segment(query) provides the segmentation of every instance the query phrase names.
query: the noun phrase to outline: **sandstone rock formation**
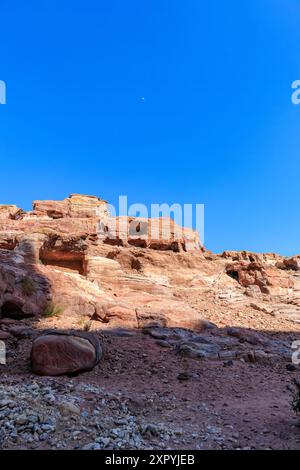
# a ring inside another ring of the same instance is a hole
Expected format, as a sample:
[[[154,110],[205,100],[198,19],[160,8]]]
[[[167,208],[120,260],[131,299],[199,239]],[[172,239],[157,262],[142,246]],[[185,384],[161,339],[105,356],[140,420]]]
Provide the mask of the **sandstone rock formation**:
[[[212,319],[215,303],[233,308],[244,306],[266,312],[266,305],[261,306],[260,302],[270,295],[275,306],[267,308],[272,312],[283,312],[286,317],[296,319],[300,308],[299,283],[296,270],[298,258],[288,259],[272,254],[257,254],[249,252],[225,252],[219,256],[205,251],[201,244],[197,233],[191,229],[181,228],[170,218],[148,219],[128,217],[110,217],[106,201],[93,196],[73,195],[62,201],[35,201],[32,211],[26,212],[13,205],[0,206],[0,305],[2,318],[21,318],[32,317],[55,322],[62,328],[81,328],[87,321],[100,322],[103,328],[119,327],[140,328],[152,326],[171,327],[182,327],[202,331],[204,319]]]
[[[276,264],[276,267],[283,269],[293,270],[298,271],[300,270],[300,256],[293,256],[295,257],[286,258]]]
[[[294,284],[292,279],[288,274],[280,272],[275,268],[271,266],[264,266],[261,262],[238,262],[227,265],[226,270],[228,274],[239,282],[242,286],[247,287],[254,285],[258,286],[263,293],[270,294],[279,294],[291,292]]]
[[[48,279],[31,266],[25,262],[25,255],[22,256],[17,250],[11,251],[5,250],[0,250],[0,293],[1,313],[2,317],[19,318],[41,315],[51,298],[51,288]]]
[[[178,299],[174,298],[167,279],[160,279],[153,275],[144,273],[143,260],[144,253],[160,262],[161,258],[155,252],[185,253],[191,251],[200,251],[200,243],[197,233],[190,229],[181,229],[170,219],[113,218],[109,216],[106,202],[96,197],[90,196],[72,195],[63,201],[35,201],[31,212],[22,211],[13,206],[1,206],[0,235],[0,271],[3,281],[0,285],[0,305],[4,316],[15,310],[21,316],[50,314],[49,305],[64,311],[64,317],[71,317],[76,323],[76,317],[89,317],[107,323],[138,327],[151,319],[165,324],[197,327],[200,323],[201,317],[198,312]],[[21,215],[16,219],[16,213]]]
[[[70,197],[62,201],[34,201],[33,206],[33,214],[40,217],[45,216],[54,219],[58,219],[66,217],[77,218],[88,218],[99,217],[101,218],[108,217],[108,213],[106,201],[102,200],[95,196],[84,196],[76,194],[71,194]]]

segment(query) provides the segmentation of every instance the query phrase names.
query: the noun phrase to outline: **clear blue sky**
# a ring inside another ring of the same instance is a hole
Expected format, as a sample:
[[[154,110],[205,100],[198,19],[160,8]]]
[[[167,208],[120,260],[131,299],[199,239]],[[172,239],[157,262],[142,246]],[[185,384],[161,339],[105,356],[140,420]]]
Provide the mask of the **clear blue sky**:
[[[229,249],[247,249],[257,251],[275,251],[287,254],[300,253],[300,106],[291,105],[291,83],[300,77],[300,2],[296,0],[125,0],[27,0],[0,0],[1,25],[0,32],[0,79],[7,83],[7,104],[0,107],[0,146],[1,168],[0,201],[30,209],[32,199],[61,199],[74,192],[100,195],[115,204],[119,195],[128,195],[129,203],[205,203],[205,245],[214,251]]]

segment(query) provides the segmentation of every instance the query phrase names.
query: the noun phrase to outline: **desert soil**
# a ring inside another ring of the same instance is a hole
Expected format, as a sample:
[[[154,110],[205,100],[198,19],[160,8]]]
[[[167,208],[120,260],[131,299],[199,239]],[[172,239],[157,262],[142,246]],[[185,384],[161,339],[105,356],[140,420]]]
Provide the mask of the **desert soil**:
[[[160,347],[152,337],[137,330],[116,330],[98,332],[104,346],[104,356],[94,370],[74,377],[37,377],[30,373],[26,352],[30,347],[30,341],[17,342],[15,352],[9,360],[11,364],[10,373],[2,373],[0,377],[0,442],[3,449],[104,449],[133,448],[158,449],[300,449],[300,432],[299,421],[290,407],[291,394],[289,390],[293,377],[299,376],[299,370],[289,371],[286,362],[279,361],[272,366],[238,361],[203,361],[178,355],[173,349]]]

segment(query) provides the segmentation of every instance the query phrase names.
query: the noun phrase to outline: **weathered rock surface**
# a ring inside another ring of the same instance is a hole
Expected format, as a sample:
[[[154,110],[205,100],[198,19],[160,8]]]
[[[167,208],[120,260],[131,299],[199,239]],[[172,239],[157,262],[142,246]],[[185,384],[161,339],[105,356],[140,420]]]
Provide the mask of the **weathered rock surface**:
[[[66,217],[80,218],[91,217],[101,217],[108,216],[107,204],[106,201],[102,200],[95,196],[86,196],[75,194],[74,194],[62,201],[34,201],[33,206],[33,214],[39,216],[46,216],[54,219],[58,219]]]
[[[34,340],[31,352],[31,367],[33,372],[39,375],[55,376],[59,375],[76,373],[92,369],[99,361],[102,355],[102,351],[99,340],[96,336],[90,333],[78,332],[69,333],[58,331],[54,331],[43,335]]]
[[[263,293],[270,294],[282,294],[291,292],[294,284],[293,281],[288,274],[279,272],[279,270],[272,266],[266,266],[258,262],[238,262],[227,265],[226,270],[227,274],[228,274],[235,279],[244,287],[248,287],[252,285],[257,285]]]
[[[51,297],[51,289],[49,281],[46,276],[44,276],[32,265],[26,263],[24,257],[20,252],[14,251],[0,250],[0,313],[2,317],[21,318],[41,315],[44,309]]]
[[[113,218],[102,219],[99,225],[99,235],[104,243],[117,246],[133,246],[143,248],[149,248],[154,250],[165,251],[169,250],[174,252],[199,250],[201,246],[198,234],[194,230],[178,226],[172,219],[164,217],[158,218],[147,219],[139,217],[135,218],[129,217],[117,217]]]
[[[33,211],[25,213],[14,206],[3,206],[0,224],[0,303],[2,316],[51,316],[61,311],[67,320],[76,323],[80,318],[89,317],[111,325],[121,324],[128,327],[140,327],[145,316],[164,317],[168,325],[196,326],[201,319],[199,312],[187,305],[184,301],[174,298],[169,279],[154,272],[147,272],[147,265],[151,268],[152,263],[159,266],[162,261],[161,253],[183,255],[188,251],[194,252],[201,256],[200,244],[197,233],[189,229],[182,229],[170,219],[113,218],[109,217],[106,201],[93,196],[72,195],[63,201],[35,201]],[[17,220],[13,215],[18,212],[20,216]]]
[[[281,269],[288,269],[296,271],[300,271],[300,256],[293,256],[295,257],[286,258],[281,261],[277,262],[276,266]]]

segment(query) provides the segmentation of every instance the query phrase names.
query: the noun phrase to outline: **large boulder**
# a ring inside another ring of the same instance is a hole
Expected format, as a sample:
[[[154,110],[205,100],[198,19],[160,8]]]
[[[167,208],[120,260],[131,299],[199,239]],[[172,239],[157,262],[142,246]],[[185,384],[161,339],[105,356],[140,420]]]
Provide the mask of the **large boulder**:
[[[102,354],[102,350],[99,339],[93,333],[71,331],[69,332],[52,330],[34,340],[31,352],[31,366],[32,370],[35,374],[47,376],[55,376],[67,374],[72,374],[84,371],[90,370],[100,361]]]

